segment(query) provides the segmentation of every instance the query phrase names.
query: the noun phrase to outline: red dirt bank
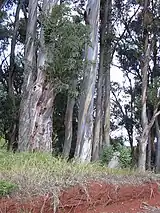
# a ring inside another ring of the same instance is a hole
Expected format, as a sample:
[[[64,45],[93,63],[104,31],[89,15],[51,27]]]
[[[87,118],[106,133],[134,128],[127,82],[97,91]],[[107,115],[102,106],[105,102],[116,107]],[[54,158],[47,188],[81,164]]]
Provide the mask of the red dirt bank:
[[[84,186],[76,186],[69,189],[63,192],[60,197],[60,201],[57,213],[129,213],[152,212],[160,213],[160,209],[158,210],[151,211],[151,206],[160,207],[160,200],[159,183],[146,183],[142,185],[135,185],[137,186],[129,185],[115,185],[103,183],[95,182],[91,182]],[[29,202],[21,203],[13,199],[8,198],[6,199],[0,199],[0,213],[20,213],[24,212],[35,213],[53,213],[53,198],[47,196],[43,196],[45,197],[35,198]]]

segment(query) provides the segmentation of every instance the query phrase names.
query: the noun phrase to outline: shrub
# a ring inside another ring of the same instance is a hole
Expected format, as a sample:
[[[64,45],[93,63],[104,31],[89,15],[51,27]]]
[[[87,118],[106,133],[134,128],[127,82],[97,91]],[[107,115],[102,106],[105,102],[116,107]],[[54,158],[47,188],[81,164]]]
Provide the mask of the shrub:
[[[103,164],[107,164],[108,166],[108,164],[112,158],[114,153],[114,151],[115,151],[113,146],[109,146],[111,147],[106,147],[103,151],[101,157],[100,157],[102,165]]]
[[[131,152],[130,148],[129,148],[125,146],[119,145],[115,147],[111,145],[111,146],[104,149],[102,154],[101,157],[101,163],[104,164],[108,164],[112,158],[114,153],[115,152],[119,152],[120,154],[119,159],[121,167],[122,168],[127,168],[131,167]]]
[[[121,168],[127,168],[131,167],[131,160],[132,160],[131,156],[131,152],[130,148],[124,146],[120,146],[118,151],[120,152],[119,161],[120,159]]]

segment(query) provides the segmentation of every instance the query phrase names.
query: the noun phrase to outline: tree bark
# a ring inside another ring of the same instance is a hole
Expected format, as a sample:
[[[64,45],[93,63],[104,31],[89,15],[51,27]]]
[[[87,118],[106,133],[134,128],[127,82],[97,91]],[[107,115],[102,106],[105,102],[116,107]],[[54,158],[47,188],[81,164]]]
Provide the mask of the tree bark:
[[[99,141],[101,140],[101,135],[99,135],[103,132],[101,132],[102,112],[102,95],[103,89],[102,91],[103,80],[104,68],[104,64],[105,42],[104,44],[105,38],[106,27],[107,17],[107,10],[106,12],[107,1],[104,6],[104,3],[103,5],[101,0],[100,9],[100,17],[101,21],[100,28],[100,58],[98,74],[97,90],[96,109],[96,114],[94,126],[93,146],[92,151],[92,161],[97,160],[99,159],[100,145],[101,144],[103,144]]]
[[[147,148],[146,152],[147,151],[146,155],[147,153],[146,157],[147,155],[146,160],[146,168],[147,170],[151,170],[151,159],[152,155],[151,157],[152,153],[151,151],[152,151],[151,147],[152,149],[151,142],[151,131],[149,132],[148,141],[147,146],[148,144]]]
[[[112,4],[112,0],[108,0],[106,1],[107,23],[107,32],[106,44],[105,52],[104,65],[104,84],[105,82],[104,91],[104,109],[103,132],[103,147],[107,147],[110,146],[110,66],[112,58],[112,48],[111,44],[112,34],[112,27],[111,14]]]
[[[147,27],[145,23],[147,23],[145,19],[147,16],[148,5],[149,1],[147,0],[145,0],[144,5],[144,21],[143,19],[144,26],[143,35],[145,40],[144,45],[144,60],[140,63],[142,64],[141,68],[142,76],[142,98],[141,102],[142,106],[141,118],[142,124],[142,128],[143,134],[142,134],[139,146],[140,150],[139,151],[138,165],[138,169],[143,172],[145,171],[146,157],[146,148],[148,140],[148,134],[149,134],[148,130],[148,126],[147,107],[147,94],[148,76],[148,69],[150,58],[151,50],[151,46],[149,43],[149,33]]]
[[[106,42],[106,36],[110,37],[109,36],[110,32],[111,17],[111,0],[101,0],[100,9],[100,19],[101,23],[100,28],[100,54],[99,71],[98,76],[97,91],[96,110],[96,114],[94,128],[93,148],[92,151],[92,160],[98,160],[100,156],[100,150],[103,150],[103,145],[106,145],[102,141],[106,139],[109,143],[110,137],[109,138],[110,125],[110,74],[110,70],[108,70],[108,65],[106,66],[106,59],[108,56],[109,58],[108,51],[110,52],[111,46],[111,42],[110,44],[109,42],[110,46]],[[109,97],[107,92],[106,94],[105,92],[105,96],[103,96],[103,88],[105,88],[106,90],[106,80],[107,82],[107,88],[109,91]],[[106,116],[106,119],[104,118],[105,127],[103,128],[102,124],[102,121],[104,116]],[[103,97],[105,101],[103,105],[102,103],[102,99]],[[105,80],[105,86],[103,87],[103,83]],[[105,111],[103,108],[105,105]],[[100,134],[104,134],[102,136],[102,138]],[[108,62],[107,63],[110,63],[110,59]],[[101,128],[102,128],[104,129],[102,131]],[[105,99],[106,97],[107,99],[106,101]]]
[[[27,83],[24,82],[24,92],[23,97],[21,103],[20,122],[19,133],[19,151],[43,151],[52,152],[52,133],[53,129],[52,125],[53,105],[54,99],[56,94],[55,93],[53,84],[47,80],[45,63],[48,56],[47,53],[47,48],[45,47],[44,40],[43,29],[41,29],[40,38],[40,45],[37,62],[35,65],[36,59],[36,45],[35,41],[36,37],[37,9],[37,0],[30,0],[29,5],[29,15],[27,35],[30,38],[25,40],[28,41],[26,45],[26,68],[25,77]],[[51,9],[59,0],[44,0],[43,3],[42,11],[47,14]],[[27,72],[27,67],[30,69]]]
[[[18,115],[16,105],[16,101],[14,93],[14,78],[16,70],[15,55],[16,41],[18,32],[19,24],[19,20],[20,10],[22,6],[22,1],[18,1],[18,3],[16,11],[14,26],[13,37],[12,35],[11,45],[10,64],[9,70],[8,85],[8,94],[10,102],[10,106],[12,110],[12,121],[10,125],[9,134],[8,148],[6,149],[10,150],[11,147],[15,152],[17,148],[17,140],[18,122]]]
[[[73,111],[75,103],[75,97],[74,93],[73,95],[68,94],[67,107],[65,117],[65,138],[63,150],[63,156],[68,158],[70,153],[72,140],[73,130],[73,125],[72,127],[73,119]],[[73,92],[76,91],[77,80],[73,80],[72,84],[71,89]]]
[[[19,133],[18,149],[21,151],[27,151],[31,145],[30,141],[31,131],[31,121],[32,117],[31,116],[33,112],[31,107],[32,89],[36,77],[37,67],[37,58],[36,53],[37,49],[36,44],[37,35],[36,31],[37,25],[37,10],[38,0],[30,0],[29,3],[29,9],[28,14],[29,12],[28,20],[26,36],[25,53],[24,75],[24,78],[22,88],[22,93],[23,91],[20,107],[19,131]]]
[[[80,161],[85,162],[83,161],[88,162],[91,160],[91,156],[93,139],[93,106],[95,87],[96,78],[97,70],[98,46],[98,31],[100,4],[100,0],[88,0],[87,6],[85,14],[85,18],[86,24],[89,24],[91,32],[90,34],[90,38],[91,44],[86,44],[86,51],[85,55],[87,63],[86,67],[85,67],[83,80],[82,85],[82,89],[81,93],[79,111],[77,141],[75,153],[75,157],[80,159]]]
[[[157,147],[156,152],[156,173],[160,173],[160,131],[158,119],[157,117],[155,121],[156,131],[157,142],[157,146],[156,149]]]

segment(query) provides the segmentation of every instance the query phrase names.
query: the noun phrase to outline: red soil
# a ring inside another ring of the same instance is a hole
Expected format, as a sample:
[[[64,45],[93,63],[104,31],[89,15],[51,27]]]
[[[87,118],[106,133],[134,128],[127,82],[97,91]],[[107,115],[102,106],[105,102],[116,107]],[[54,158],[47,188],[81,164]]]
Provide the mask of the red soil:
[[[147,183],[140,185],[132,186],[134,185],[115,185],[103,183],[95,182],[91,182],[84,186],[80,186],[72,187],[65,191],[63,191],[60,197],[60,201],[57,213],[131,213],[146,212],[152,206],[156,207],[160,207],[160,196],[159,187],[157,183]],[[31,213],[53,213],[53,198],[47,194],[46,196],[32,199],[32,201],[24,202],[23,203],[13,199],[9,198],[4,198],[0,199],[0,213],[20,213],[24,212]],[[159,211],[154,212],[160,212],[160,208]]]

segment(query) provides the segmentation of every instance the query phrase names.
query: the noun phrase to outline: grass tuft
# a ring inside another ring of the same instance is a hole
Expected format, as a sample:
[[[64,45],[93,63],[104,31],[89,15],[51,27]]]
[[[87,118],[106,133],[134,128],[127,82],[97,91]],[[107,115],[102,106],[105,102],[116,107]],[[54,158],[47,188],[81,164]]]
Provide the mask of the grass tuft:
[[[14,184],[7,181],[1,180],[0,181],[0,197],[6,196],[10,194],[16,189],[17,189],[17,185]]]
[[[138,174],[134,171],[129,169],[118,170],[110,169],[97,163],[79,163],[75,161],[69,162],[65,159],[60,158],[56,158],[49,154],[45,153],[19,153],[13,154],[4,150],[0,150],[0,179],[3,180],[8,181],[18,186],[18,187],[14,195],[21,198],[24,197],[39,196],[51,193],[54,197],[58,198],[59,193],[62,189],[79,184],[84,184],[91,180],[98,181],[104,181],[112,183],[131,183],[135,184],[150,179],[145,173],[144,175]]]

